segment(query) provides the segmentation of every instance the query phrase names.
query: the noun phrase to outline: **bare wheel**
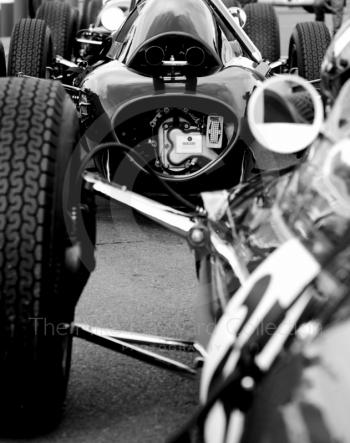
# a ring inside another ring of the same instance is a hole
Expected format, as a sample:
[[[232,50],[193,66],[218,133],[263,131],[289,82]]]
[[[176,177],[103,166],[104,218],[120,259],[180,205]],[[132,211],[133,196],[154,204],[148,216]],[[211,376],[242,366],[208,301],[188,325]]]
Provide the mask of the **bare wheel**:
[[[32,19],[21,19],[15,26],[11,38],[8,60],[8,72],[9,76],[17,76],[20,72],[26,75],[36,77],[45,78],[47,74],[47,67],[52,65],[53,57],[53,50],[51,36],[50,32],[46,25],[42,20]]]
[[[84,280],[77,284],[75,278],[66,264],[66,254],[71,245],[65,220],[67,198],[65,185],[76,172],[70,163],[78,134],[78,122],[74,106],[59,83],[39,79],[8,78],[0,80],[0,163],[0,244],[0,397],[1,431],[9,433],[29,433],[46,431],[55,424],[60,417],[64,403],[70,365],[72,335],[68,325],[73,321],[75,305],[88,275],[87,270]]]
[[[258,3],[251,3],[253,4],[248,4],[244,7],[247,17],[247,21],[245,27],[245,31],[261,52],[264,59],[274,62],[280,58],[280,37],[278,17],[273,6],[268,4]]]
[[[321,64],[331,40],[331,36],[327,27],[323,22],[303,22],[296,25],[292,33],[289,45],[289,68],[294,71],[296,70],[299,75],[309,80],[320,79],[320,74]]]

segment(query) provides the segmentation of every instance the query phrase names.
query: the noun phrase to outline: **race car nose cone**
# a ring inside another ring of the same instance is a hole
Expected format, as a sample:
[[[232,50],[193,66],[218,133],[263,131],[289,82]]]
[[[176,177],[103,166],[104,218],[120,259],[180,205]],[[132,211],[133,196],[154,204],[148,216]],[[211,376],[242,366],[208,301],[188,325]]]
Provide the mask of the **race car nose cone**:
[[[195,66],[199,66],[204,62],[205,56],[204,52],[201,48],[197,47],[192,47],[187,50],[186,55],[186,61],[187,61],[189,65]]]
[[[158,46],[152,46],[145,50],[145,57],[146,61],[148,64],[153,66],[160,65],[164,59],[164,52],[162,48]]]

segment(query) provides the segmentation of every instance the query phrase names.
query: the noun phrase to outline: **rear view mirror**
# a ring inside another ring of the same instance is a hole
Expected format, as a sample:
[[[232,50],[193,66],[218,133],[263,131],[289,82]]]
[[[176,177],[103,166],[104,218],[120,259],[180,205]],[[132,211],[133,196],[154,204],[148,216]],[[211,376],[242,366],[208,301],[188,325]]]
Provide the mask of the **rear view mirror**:
[[[125,14],[121,8],[119,4],[121,3],[116,0],[112,0],[106,4],[103,8],[100,14],[100,20],[103,27],[109,31],[115,31],[119,30],[125,19]]]
[[[248,121],[251,131],[258,142],[266,148],[273,152],[289,154],[298,152],[309,146],[315,139],[319,133],[323,120],[324,111],[321,98],[317,91],[306,79],[293,75],[280,75],[266,80],[254,90],[249,100],[248,107]]]

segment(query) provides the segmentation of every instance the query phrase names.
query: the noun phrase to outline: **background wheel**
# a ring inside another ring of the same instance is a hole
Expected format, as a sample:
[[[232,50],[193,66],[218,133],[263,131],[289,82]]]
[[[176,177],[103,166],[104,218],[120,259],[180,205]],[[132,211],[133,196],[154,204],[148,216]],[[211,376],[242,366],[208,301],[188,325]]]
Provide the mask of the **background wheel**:
[[[44,21],[35,19],[21,19],[15,26],[11,37],[8,60],[8,76],[16,76],[20,72],[26,75],[36,77],[45,78],[47,74],[46,68],[52,64],[53,58],[53,49],[50,31]]]
[[[92,26],[96,22],[98,15],[102,8],[102,0],[85,0],[83,7],[80,26],[80,29],[88,29],[91,24]]]
[[[4,48],[2,43],[0,40],[0,77],[5,77],[6,75],[6,61]]]
[[[248,4],[244,7],[247,17],[247,21],[245,27],[245,31],[261,52],[264,59],[274,62],[280,58],[280,38],[278,17],[273,6],[268,4],[252,3],[254,4]]]
[[[308,80],[320,79],[320,72],[321,64],[331,40],[331,36],[327,27],[323,22],[305,22],[303,23],[298,23],[293,30],[289,45],[289,65],[290,69],[297,69],[297,73]]]
[[[96,23],[98,16],[102,8],[102,0],[90,0],[88,7],[88,16],[87,14],[88,20],[88,25]]]
[[[66,3],[55,1],[49,1],[44,3],[43,3],[37,11],[36,17],[45,21],[51,31],[55,53],[69,60],[72,55],[75,42],[74,40],[78,26],[78,12]]]
[[[72,6],[72,7],[77,8],[79,7],[79,1],[77,0],[62,0],[60,1],[64,1]]]
[[[52,0],[29,0],[29,10],[32,17],[36,17],[35,16],[37,10],[43,2],[54,1]],[[75,8],[78,8],[79,6],[79,0],[59,0],[57,1],[64,2]]]
[[[0,271],[0,395],[1,432],[26,434],[46,431],[56,423],[61,414],[69,375],[72,334],[69,325],[73,321],[75,305],[80,294],[66,264],[66,251],[71,245],[65,221],[66,205],[65,186],[76,173],[70,162],[78,137],[78,121],[73,103],[59,83],[37,79],[9,78],[0,80],[0,159],[2,167],[0,173],[0,237],[1,241],[0,258],[2,264]]]
[[[82,11],[80,24],[79,28],[82,29],[87,29],[89,26],[88,8],[89,6],[90,0],[84,0],[83,7]]]
[[[239,2],[241,6],[246,6],[244,5],[250,4],[257,3],[257,0],[243,0],[239,1]]]

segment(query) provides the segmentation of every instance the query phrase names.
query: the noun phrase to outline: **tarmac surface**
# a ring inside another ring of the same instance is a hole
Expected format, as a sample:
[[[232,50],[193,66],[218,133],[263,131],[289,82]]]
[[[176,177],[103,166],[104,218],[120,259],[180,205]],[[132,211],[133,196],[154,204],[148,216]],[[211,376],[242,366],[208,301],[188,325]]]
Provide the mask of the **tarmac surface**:
[[[146,221],[139,225],[129,209],[118,206],[110,208],[108,204],[101,208],[98,219],[97,267],[81,299],[77,312],[76,321],[93,325],[190,339],[194,338],[194,300],[196,296],[196,284],[193,260],[189,249],[183,240]],[[35,440],[39,442],[161,442],[183,423],[196,405],[198,382],[145,364],[76,339],[73,355],[73,362],[67,406],[66,418],[57,432],[46,438]],[[192,360],[186,355],[176,353],[178,357],[189,364]]]
[[[129,210],[120,206],[111,207],[106,201],[100,209],[98,216],[98,227],[97,266],[83,294],[77,310],[76,321],[97,326],[113,328],[192,339],[195,335],[194,309],[197,292],[193,258],[185,241],[150,223],[137,223]],[[198,397],[198,380],[185,379],[179,376],[97,347],[76,339],[74,345],[72,367],[65,418],[57,430],[50,435],[30,440],[34,443],[129,443],[164,442],[189,416],[196,406]],[[299,20],[313,20],[312,16],[299,10],[279,9],[281,24],[282,54],[286,54],[291,27]],[[187,355],[176,355],[186,361],[191,361]],[[8,38],[5,42],[8,47]]]

